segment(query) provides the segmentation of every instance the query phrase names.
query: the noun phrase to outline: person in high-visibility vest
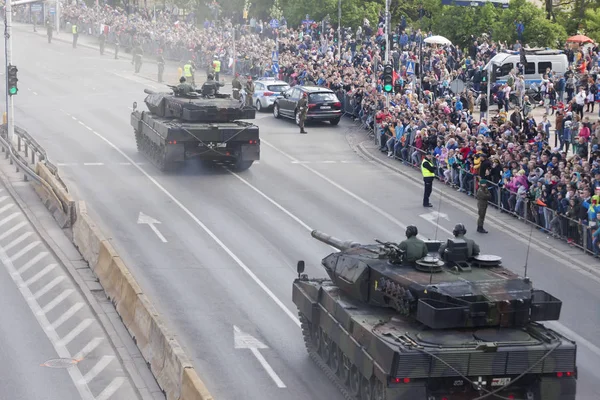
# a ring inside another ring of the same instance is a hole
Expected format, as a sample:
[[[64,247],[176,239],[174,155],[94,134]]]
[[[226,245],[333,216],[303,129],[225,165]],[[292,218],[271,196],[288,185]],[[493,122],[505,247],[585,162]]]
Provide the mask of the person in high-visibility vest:
[[[195,72],[192,61],[190,59],[187,64],[184,65],[183,71],[183,75],[186,79],[186,81],[192,85],[195,85],[194,72]]]
[[[72,26],[73,42],[72,44],[74,49],[75,48],[77,47],[77,41],[79,33],[78,31],[78,27],[76,22],[73,22]]]
[[[219,57],[215,56],[213,62],[213,67],[215,75],[215,80],[218,81],[219,81],[219,75],[221,68],[221,61],[217,58]]]
[[[424,186],[423,207],[433,207],[429,200],[432,190],[433,181],[435,176],[435,170],[432,159],[432,153],[427,153],[421,164],[421,171],[423,176]]]

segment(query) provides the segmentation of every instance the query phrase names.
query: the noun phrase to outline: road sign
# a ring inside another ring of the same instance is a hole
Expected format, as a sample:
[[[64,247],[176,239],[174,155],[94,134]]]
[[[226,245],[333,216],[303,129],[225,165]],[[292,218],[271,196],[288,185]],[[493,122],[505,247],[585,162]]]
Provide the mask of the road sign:
[[[270,22],[270,27],[274,29],[279,27],[279,21],[276,19],[272,19]]]
[[[413,61],[409,61],[408,63],[407,61],[407,68],[406,73],[409,75],[413,75],[414,73],[415,66]]]
[[[274,62],[272,65],[272,72],[277,75],[279,74],[279,66],[277,62]]]
[[[56,12],[55,6],[50,6],[50,11],[49,9],[50,14],[55,14]]]
[[[32,4],[31,7],[31,11],[34,12],[40,12],[42,9],[42,5],[40,4]]]
[[[278,62],[278,51],[272,51],[272,62]]]

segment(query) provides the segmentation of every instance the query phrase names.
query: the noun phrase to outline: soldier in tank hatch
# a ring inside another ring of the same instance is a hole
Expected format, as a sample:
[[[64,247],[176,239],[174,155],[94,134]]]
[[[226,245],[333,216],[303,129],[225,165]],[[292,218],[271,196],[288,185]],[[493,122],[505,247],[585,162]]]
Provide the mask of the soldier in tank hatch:
[[[468,251],[467,256],[469,259],[480,254],[480,248],[478,244],[473,240],[465,237],[467,231],[464,224],[460,223],[456,224],[453,230],[453,234],[456,239],[460,239],[466,241]],[[447,243],[445,243],[440,246],[439,253],[443,260],[444,251],[447,247]]]
[[[414,264],[418,260],[428,255],[428,251],[425,242],[417,238],[418,234],[418,230],[416,226],[411,225],[406,228],[406,235],[407,239],[403,241],[399,245],[399,249],[405,252],[404,258],[404,262]]]
[[[177,86],[175,95],[180,96],[185,96],[186,94],[194,91],[194,88],[188,82],[187,84],[186,78],[182,76],[180,79],[180,84]]]
[[[202,95],[207,96],[214,96],[219,93],[219,88],[225,85],[223,84],[225,83],[219,82],[214,80],[214,75],[210,74],[208,76],[208,80],[203,84],[202,89]]]

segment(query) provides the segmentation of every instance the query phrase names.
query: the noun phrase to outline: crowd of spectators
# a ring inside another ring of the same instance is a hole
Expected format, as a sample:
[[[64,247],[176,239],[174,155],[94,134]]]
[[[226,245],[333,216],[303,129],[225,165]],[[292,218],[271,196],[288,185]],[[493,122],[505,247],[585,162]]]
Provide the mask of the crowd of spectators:
[[[404,19],[396,28],[390,46],[389,57],[397,72],[395,83],[402,89],[386,98],[382,85],[384,54],[383,16],[376,22],[364,21],[361,27],[341,31],[342,45],[337,42],[338,33],[331,25],[311,22],[290,28],[284,20],[277,29],[270,28],[266,21],[252,19],[240,27],[241,34],[236,42],[238,71],[259,75],[275,75],[293,85],[325,85],[336,92],[349,116],[374,132],[382,151],[408,165],[418,165],[424,152],[435,153],[437,175],[441,181],[468,195],[475,193],[479,178],[491,181],[492,203],[504,211],[537,224],[539,228],[598,254],[600,230],[600,124],[595,121],[594,105],[600,98],[596,82],[598,67],[598,49],[594,46],[575,50],[565,47],[570,66],[566,74],[560,76],[549,70],[541,78],[539,103],[526,95],[523,77],[515,70],[494,97],[500,111],[488,112],[490,100],[484,95],[484,65],[499,51],[521,49],[519,41],[512,45],[495,41],[484,34],[471,40],[465,50],[455,45],[433,46],[423,44],[421,39],[432,34],[408,28]],[[92,35],[99,34],[102,25],[109,25],[113,40],[138,41],[151,53],[160,48],[168,56],[179,61],[194,58],[200,66],[218,56],[226,70],[233,62],[232,44],[234,23],[230,20],[208,21],[198,27],[191,21],[180,21],[177,16],[166,11],[158,11],[154,14],[144,10],[128,15],[122,10],[108,7],[92,8],[73,5],[63,9],[63,23],[77,21]],[[475,91],[451,93],[451,83],[456,79],[472,82]],[[509,115],[507,103],[512,92],[518,104]],[[272,53],[278,49],[278,74],[274,73]],[[532,111],[536,107],[544,108],[545,114],[536,120]],[[422,82],[413,72],[420,74],[422,69]],[[555,144],[550,138],[556,132]]]

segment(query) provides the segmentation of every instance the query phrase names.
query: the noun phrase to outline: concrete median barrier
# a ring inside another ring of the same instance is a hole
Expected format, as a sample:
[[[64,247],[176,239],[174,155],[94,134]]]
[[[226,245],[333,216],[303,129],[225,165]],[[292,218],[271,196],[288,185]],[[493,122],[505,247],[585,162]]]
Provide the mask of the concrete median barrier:
[[[185,352],[168,328],[119,255],[88,214],[85,202],[80,201],[75,204],[66,190],[56,196],[63,200],[71,201],[69,209],[72,214],[72,238],[73,242],[96,275],[106,294],[115,307],[123,322],[136,343],[159,385],[169,400],[214,400],[197,374]],[[44,165],[38,164],[37,169],[44,179],[48,178],[51,186],[61,186]],[[38,193],[48,208],[56,206],[40,187]]]
[[[66,228],[71,227],[75,219],[75,202],[70,194],[43,163],[37,163],[35,170],[37,175],[43,180],[45,184],[34,183],[34,189],[46,207],[51,213],[61,228]]]

